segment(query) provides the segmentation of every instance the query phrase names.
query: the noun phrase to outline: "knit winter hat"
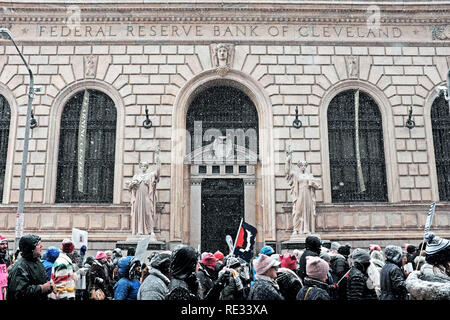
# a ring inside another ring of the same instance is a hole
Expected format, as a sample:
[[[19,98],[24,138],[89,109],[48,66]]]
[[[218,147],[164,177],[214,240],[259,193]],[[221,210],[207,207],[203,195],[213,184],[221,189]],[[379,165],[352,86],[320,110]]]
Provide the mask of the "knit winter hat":
[[[385,252],[386,260],[392,262],[396,264],[398,264],[401,262],[403,254],[401,247],[392,245],[388,245],[385,249]]]
[[[441,238],[437,236],[433,233],[429,232],[425,234],[425,241],[427,245],[425,250],[427,255],[431,255],[443,250],[449,246],[450,246],[450,241],[446,239]]]
[[[96,255],[96,259],[99,260],[104,259],[102,258],[106,258],[106,256],[105,252],[101,251],[98,251]]]
[[[253,262],[255,272],[259,275],[262,275],[268,270],[272,267],[276,267],[280,266],[280,262],[264,254],[260,254],[258,259],[255,259]]]
[[[272,255],[275,251],[274,250],[271,246],[267,246],[267,244],[265,247],[264,245],[260,251],[260,253],[268,256]]]
[[[206,253],[200,262],[206,266],[215,266],[217,264],[217,260],[216,259],[212,253]]]
[[[337,251],[341,245],[339,242],[332,242],[331,245],[330,250],[333,250],[331,251],[335,250]]]
[[[329,270],[329,266],[327,262],[319,257],[315,256],[307,256],[306,259],[306,273],[308,277],[315,280],[324,281],[326,278]]]
[[[235,268],[241,266],[241,262],[239,261],[240,260],[234,257],[230,257],[227,261],[227,266],[230,268]]]
[[[0,236],[0,243],[7,242],[7,239],[1,235]]]
[[[297,259],[295,255],[293,254],[285,253],[281,258],[281,266],[282,268],[286,268],[291,270],[295,270],[297,266]]]
[[[353,260],[357,262],[362,263],[370,261],[370,257],[369,253],[365,250],[360,248],[356,248],[349,257],[353,259]]]
[[[224,259],[224,254],[222,252],[218,251],[217,250],[214,254],[214,257],[219,260]]]
[[[74,249],[74,243],[69,239],[64,239],[62,242],[62,252],[71,254]]]
[[[369,251],[371,252],[375,250],[380,251],[381,251],[381,247],[379,245],[375,244],[370,244],[369,247]]]
[[[150,266],[155,268],[159,270],[164,273],[168,273],[169,272],[170,260],[171,253],[169,252],[162,252],[155,255],[154,255],[150,261]]]

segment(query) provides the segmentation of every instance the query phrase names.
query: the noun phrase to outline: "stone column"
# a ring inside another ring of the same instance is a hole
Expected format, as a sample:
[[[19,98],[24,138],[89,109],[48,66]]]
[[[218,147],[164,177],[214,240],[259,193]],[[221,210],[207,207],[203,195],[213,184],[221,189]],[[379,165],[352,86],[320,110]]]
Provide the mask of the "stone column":
[[[256,207],[255,209],[256,202],[256,193],[255,189],[256,179],[254,178],[245,178],[243,179],[244,183],[244,209],[245,211],[244,220],[248,223],[254,226],[256,226]]]
[[[190,241],[190,245],[196,249],[201,243],[201,190],[202,178],[191,178],[190,181]]]

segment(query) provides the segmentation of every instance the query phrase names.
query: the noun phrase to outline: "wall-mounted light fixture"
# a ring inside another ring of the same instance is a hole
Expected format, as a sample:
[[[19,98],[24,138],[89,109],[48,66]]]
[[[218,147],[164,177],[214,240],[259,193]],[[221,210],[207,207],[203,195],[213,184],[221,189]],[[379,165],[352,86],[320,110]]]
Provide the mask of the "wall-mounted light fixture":
[[[295,120],[293,122],[293,127],[297,129],[300,129],[302,126],[302,122],[299,120],[298,107],[297,105],[295,112],[296,112]]]
[[[152,126],[152,122],[149,117],[149,114],[147,106],[146,106],[145,110],[146,114],[146,118],[143,122],[143,127],[147,129],[150,129]]]
[[[415,127],[415,122],[416,121],[412,120],[412,116],[413,110],[412,106],[410,106],[408,116],[408,120],[407,118],[405,126],[409,129],[411,129]]]

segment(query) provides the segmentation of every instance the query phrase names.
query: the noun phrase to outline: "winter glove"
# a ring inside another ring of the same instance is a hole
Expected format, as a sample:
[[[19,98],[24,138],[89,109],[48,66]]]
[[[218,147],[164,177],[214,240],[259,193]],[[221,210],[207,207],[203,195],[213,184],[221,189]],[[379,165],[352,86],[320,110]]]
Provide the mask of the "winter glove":
[[[99,284],[103,284],[104,280],[102,278],[96,277],[95,280],[95,282]]]
[[[217,282],[219,285],[224,286],[228,283],[231,273],[229,269],[224,269],[221,271],[221,275],[219,272],[219,278],[218,276]]]

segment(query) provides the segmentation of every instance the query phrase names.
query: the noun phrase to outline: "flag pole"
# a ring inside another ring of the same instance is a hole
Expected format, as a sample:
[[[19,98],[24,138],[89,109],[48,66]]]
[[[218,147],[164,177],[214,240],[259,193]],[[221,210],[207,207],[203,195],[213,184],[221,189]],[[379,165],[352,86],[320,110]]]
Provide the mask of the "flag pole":
[[[237,241],[241,227],[242,226],[243,218],[241,218],[241,221],[238,229],[237,234],[235,238],[234,244],[233,248],[232,255],[234,255],[234,251],[236,246]]]
[[[422,241],[421,250],[420,250],[418,262],[416,266],[416,271],[418,271],[419,263],[420,258],[422,254],[425,241],[425,235],[429,230],[431,226],[432,220],[434,216],[434,212],[436,203],[434,201],[430,206],[430,208],[428,212],[428,216],[425,225],[424,232],[424,236]]]

